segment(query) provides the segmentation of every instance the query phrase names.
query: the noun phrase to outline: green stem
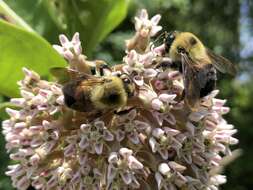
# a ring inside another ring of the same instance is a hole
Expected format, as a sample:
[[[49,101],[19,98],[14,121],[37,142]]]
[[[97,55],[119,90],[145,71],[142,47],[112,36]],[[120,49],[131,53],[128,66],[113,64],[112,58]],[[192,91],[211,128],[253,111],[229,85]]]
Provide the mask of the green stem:
[[[0,13],[4,14],[5,15],[10,18],[11,21],[14,21],[15,24],[30,32],[35,32],[27,23],[12,10],[3,0],[0,0]]]

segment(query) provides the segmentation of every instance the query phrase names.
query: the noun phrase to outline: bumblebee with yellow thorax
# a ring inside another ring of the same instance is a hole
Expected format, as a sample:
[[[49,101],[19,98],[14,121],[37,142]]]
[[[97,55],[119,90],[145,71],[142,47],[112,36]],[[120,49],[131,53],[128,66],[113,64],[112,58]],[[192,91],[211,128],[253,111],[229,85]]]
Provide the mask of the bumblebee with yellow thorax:
[[[100,85],[96,85],[91,91],[91,102],[93,102],[95,108],[102,110],[105,109],[122,107],[126,105],[127,101],[128,93],[127,95],[127,90],[124,85],[122,80],[118,77],[105,77],[103,78],[104,82]]]
[[[223,73],[227,73],[235,75],[236,71],[235,67],[230,61],[223,57],[212,52],[212,51],[205,47],[203,43],[193,34],[189,32],[181,32],[175,31],[170,33],[166,36],[164,41],[165,49],[166,54],[170,57],[172,61],[171,65],[177,66],[183,75],[184,87],[184,97],[186,105],[192,110],[196,110],[199,105],[199,99],[207,95],[213,90],[215,89],[216,79],[216,69]]]

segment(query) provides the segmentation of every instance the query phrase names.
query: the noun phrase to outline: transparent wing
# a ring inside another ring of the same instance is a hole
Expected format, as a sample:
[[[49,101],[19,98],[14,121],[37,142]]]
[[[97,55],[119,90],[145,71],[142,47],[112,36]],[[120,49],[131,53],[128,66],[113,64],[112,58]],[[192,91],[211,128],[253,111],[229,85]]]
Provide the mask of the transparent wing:
[[[185,100],[189,107],[193,109],[197,107],[198,107],[200,96],[200,91],[202,86],[204,86],[204,83],[200,80],[198,78],[198,72],[197,68],[193,66],[194,64],[192,60],[192,59],[189,58],[187,54],[182,54],[182,60],[183,74],[185,93]]]
[[[224,73],[228,73],[234,76],[235,74],[236,76],[236,68],[234,64],[233,64],[227,59],[223,57],[212,52],[210,49],[206,48],[207,53],[209,57],[214,65],[220,72]]]

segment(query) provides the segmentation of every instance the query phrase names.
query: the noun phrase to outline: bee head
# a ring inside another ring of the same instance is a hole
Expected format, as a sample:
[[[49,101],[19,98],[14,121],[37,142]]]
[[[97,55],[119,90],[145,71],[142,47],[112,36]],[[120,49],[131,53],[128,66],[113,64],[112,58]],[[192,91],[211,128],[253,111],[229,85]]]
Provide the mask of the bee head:
[[[129,75],[128,75],[125,73],[122,74],[118,77],[122,80],[123,84],[125,90],[128,95],[128,97],[132,97],[134,95],[134,91],[135,89],[134,84],[132,80]]]

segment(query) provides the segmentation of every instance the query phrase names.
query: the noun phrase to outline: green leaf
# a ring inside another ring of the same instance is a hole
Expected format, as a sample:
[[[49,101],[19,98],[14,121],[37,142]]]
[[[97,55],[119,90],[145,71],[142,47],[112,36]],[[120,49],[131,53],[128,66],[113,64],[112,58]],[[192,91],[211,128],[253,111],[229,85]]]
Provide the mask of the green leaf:
[[[60,18],[58,17],[53,17],[50,13],[50,11],[46,5],[46,1],[44,0],[5,0],[5,1],[13,11],[17,14],[34,29],[34,30],[45,38],[52,43],[57,43],[58,41],[58,34],[63,33],[63,29],[62,25],[58,25],[55,21],[55,18]]]
[[[89,0],[22,0],[5,0],[7,4],[29,24],[34,30],[53,43],[57,43],[58,33],[66,33],[70,39],[75,32],[79,32],[85,54],[90,56],[95,47],[114,29],[116,28],[125,17],[127,13],[128,5],[130,0],[97,0],[95,1]]]
[[[26,67],[33,70],[37,72],[44,77],[49,77],[49,68],[56,67],[62,67],[66,65],[65,60],[53,49],[49,43],[35,33],[31,33],[0,20],[0,62],[1,66],[0,73],[0,81],[4,81],[0,83],[0,93],[12,97],[19,96],[17,81],[23,78],[22,67]]]
[[[66,29],[70,38],[77,30],[80,34],[83,48],[86,55],[90,56],[96,45],[100,42],[126,17],[129,0],[98,0],[94,1],[90,0],[89,1],[73,0],[46,0],[46,1],[52,16],[56,18],[60,17],[63,22],[66,23]],[[56,21],[60,26],[63,23]],[[52,8],[52,6],[56,7],[56,4],[58,8]]]
[[[33,32],[33,29],[20,17],[3,1],[0,1],[0,14],[1,14],[3,19],[7,21],[23,28],[29,31]]]

